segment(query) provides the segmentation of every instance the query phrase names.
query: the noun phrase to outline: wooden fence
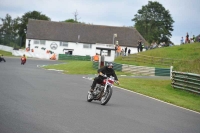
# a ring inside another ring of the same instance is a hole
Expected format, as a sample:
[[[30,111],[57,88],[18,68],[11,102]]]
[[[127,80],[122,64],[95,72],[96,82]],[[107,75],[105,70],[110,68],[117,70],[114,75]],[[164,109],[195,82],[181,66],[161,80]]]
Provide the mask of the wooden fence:
[[[173,88],[176,88],[186,90],[192,92],[194,92],[200,94],[200,75],[191,73],[180,72],[172,71],[171,77],[172,81],[172,83],[171,83]]]

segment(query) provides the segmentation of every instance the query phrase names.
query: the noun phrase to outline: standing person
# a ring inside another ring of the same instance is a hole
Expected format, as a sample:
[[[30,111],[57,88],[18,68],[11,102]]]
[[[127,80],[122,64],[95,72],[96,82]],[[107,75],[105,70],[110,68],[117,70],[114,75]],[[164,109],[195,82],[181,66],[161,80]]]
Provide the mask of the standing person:
[[[198,42],[200,42],[200,35],[198,38]]]
[[[115,57],[117,57],[117,51],[118,45],[115,45]]]
[[[194,34],[193,37],[193,41],[196,42],[196,38]]]
[[[140,39],[139,43],[140,45],[140,52],[144,51],[143,50],[142,40]]]
[[[124,49],[122,49],[121,52],[121,56],[124,56]]]
[[[127,48],[126,46],[125,51],[125,55],[126,57]]]
[[[99,61],[99,56],[97,52],[96,55],[93,56],[93,61]]]
[[[117,46],[117,56],[119,56],[121,52],[121,48],[118,44]]]
[[[186,37],[185,43],[189,43],[189,34],[187,32]]]
[[[129,48],[128,53],[129,56],[131,52],[131,51]]]
[[[107,63],[107,65],[99,69],[98,69],[97,73],[98,71],[99,76],[94,78],[94,80],[91,86],[90,92],[92,93],[94,91],[94,87],[95,88],[97,83],[100,83],[98,84],[102,83],[105,78],[102,76],[106,74],[108,77],[113,76],[118,83],[119,83],[118,79],[113,68],[113,64],[111,63]]]
[[[140,51],[140,39],[139,41],[138,39],[137,46],[138,54]]]
[[[182,36],[181,40],[181,44],[184,44],[184,40]]]

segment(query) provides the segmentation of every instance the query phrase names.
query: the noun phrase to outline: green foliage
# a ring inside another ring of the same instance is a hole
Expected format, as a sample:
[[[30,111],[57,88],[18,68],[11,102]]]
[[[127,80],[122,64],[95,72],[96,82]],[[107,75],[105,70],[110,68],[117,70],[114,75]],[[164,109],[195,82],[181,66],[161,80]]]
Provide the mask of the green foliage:
[[[40,13],[42,12],[35,11],[31,11],[33,12],[28,12],[23,15],[22,18],[20,18],[21,23],[18,25],[18,31],[19,29],[18,33],[20,37],[21,35],[22,39],[22,41],[23,47],[25,44],[25,40],[26,36],[25,38],[25,33],[27,29],[28,19],[33,19],[42,20],[46,20],[50,21],[50,18],[43,14]]]
[[[0,33],[1,35],[5,35],[15,37],[17,37],[18,33],[17,32],[17,27],[19,23],[19,18],[13,19],[12,18],[9,14],[6,14],[5,18],[1,18],[0,20],[1,20],[3,24],[1,28],[0,29]]]
[[[173,31],[173,25],[174,21],[171,16],[168,10],[167,10],[159,3],[155,1],[156,2],[149,1],[148,5],[142,6],[142,9],[138,10],[138,12],[132,20],[133,21],[135,22],[135,27],[145,39],[146,40],[150,43],[154,42],[155,41],[159,43],[160,42],[166,42],[166,43],[170,42],[170,37],[172,36],[171,31]]]
[[[66,22],[74,23],[78,23],[80,22],[73,20],[75,19],[68,19],[63,22]]]

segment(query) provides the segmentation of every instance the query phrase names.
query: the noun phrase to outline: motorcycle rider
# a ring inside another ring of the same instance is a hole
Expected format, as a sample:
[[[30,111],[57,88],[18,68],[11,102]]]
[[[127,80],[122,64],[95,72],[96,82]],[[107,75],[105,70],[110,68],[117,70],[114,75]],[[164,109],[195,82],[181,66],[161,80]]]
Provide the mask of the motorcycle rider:
[[[107,63],[107,65],[99,69],[98,70],[99,76],[94,78],[94,80],[91,87],[90,92],[93,92],[95,87],[98,82],[98,84],[102,83],[105,78],[104,76],[103,78],[103,75],[107,75],[108,77],[113,76],[119,85],[119,83],[118,79],[113,68],[113,64],[111,63]]]
[[[3,55],[1,55],[0,58],[0,63],[2,61],[6,62],[6,61],[3,57]]]
[[[26,58],[25,53],[21,58],[21,64],[25,64],[26,62]]]

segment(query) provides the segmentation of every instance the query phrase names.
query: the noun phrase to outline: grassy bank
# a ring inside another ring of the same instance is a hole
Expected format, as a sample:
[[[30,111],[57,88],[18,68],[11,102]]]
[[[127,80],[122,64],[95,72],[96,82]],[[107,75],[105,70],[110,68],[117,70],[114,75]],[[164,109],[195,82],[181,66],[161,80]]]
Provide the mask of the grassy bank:
[[[0,55],[7,56],[12,56],[12,53],[10,52],[8,52],[0,50]]]
[[[138,53],[139,55],[143,55],[151,57],[168,58],[179,60],[182,60],[173,64],[174,69],[175,71],[186,72],[195,73],[200,74],[200,43],[194,43],[190,44],[187,44],[175,46],[169,47],[158,48],[150,50],[146,50],[148,51]],[[163,68],[169,68],[171,64],[170,64],[167,66],[162,65],[148,64],[143,62],[131,61],[126,61],[122,60],[122,57],[118,57],[115,61],[117,63],[128,64],[142,66],[158,67]],[[131,54],[130,57],[132,56]],[[143,57],[146,58],[148,57]]]

